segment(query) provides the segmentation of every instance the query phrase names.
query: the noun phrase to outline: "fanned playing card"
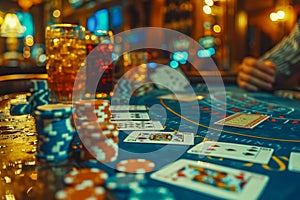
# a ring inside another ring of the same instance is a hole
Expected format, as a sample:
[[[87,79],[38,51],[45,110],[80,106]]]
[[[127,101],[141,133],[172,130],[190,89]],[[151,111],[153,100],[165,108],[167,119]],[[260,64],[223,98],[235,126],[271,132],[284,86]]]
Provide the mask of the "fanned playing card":
[[[196,145],[187,152],[191,154],[203,155],[220,157],[238,160],[257,163],[266,164],[268,163],[273,153],[274,149],[270,148],[248,145],[231,143],[221,142],[210,141],[206,141]]]
[[[236,113],[232,115],[216,122],[215,123],[216,125],[220,125],[236,127],[243,128],[251,129],[258,125],[270,117],[268,116],[257,114],[238,113]]]

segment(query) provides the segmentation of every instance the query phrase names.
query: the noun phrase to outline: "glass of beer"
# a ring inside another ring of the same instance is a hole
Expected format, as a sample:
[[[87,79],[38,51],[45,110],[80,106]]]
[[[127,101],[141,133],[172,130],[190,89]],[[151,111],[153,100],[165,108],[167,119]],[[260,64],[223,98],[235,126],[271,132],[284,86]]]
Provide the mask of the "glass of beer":
[[[75,95],[83,96],[85,92],[85,81],[86,79],[85,74],[79,73],[77,74],[82,66],[83,68],[86,55],[85,36],[85,28],[79,25],[71,24],[53,24],[46,27],[45,36],[47,62],[46,63],[46,68],[48,76],[48,86],[50,91],[51,97],[52,102],[66,103],[70,103],[72,100],[72,95],[77,94]],[[75,79],[78,84],[74,85]]]

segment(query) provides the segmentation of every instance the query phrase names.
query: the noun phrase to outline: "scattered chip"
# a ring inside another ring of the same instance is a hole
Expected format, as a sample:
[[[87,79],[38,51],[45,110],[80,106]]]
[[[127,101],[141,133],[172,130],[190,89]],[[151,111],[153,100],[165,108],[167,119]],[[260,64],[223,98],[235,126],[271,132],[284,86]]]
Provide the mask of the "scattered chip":
[[[91,186],[94,186],[103,185],[106,180],[107,180],[108,176],[108,174],[103,170],[96,168],[84,168],[82,169],[74,170],[68,173],[64,178],[64,182],[69,185],[74,185],[81,184],[85,182],[90,182]]]
[[[105,190],[104,188],[100,186],[96,187],[82,187],[82,185],[78,185],[75,187],[67,187],[63,189],[56,192],[55,197],[56,200],[76,200],[91,199],[104,200],[105,198]]]
[[[116,169],[119,171],[130,173],[145,173],[150,172],[154,170],[155,165],[152,161],[144,159],[129,159],[127,160],[123,160],[119,162],[116,166]]]

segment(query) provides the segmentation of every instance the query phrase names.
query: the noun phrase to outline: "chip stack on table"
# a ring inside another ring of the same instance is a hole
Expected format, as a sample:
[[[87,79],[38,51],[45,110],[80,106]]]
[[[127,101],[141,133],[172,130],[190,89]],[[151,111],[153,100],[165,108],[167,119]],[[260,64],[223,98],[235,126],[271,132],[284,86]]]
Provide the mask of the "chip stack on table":
[[[27,103],[17,104],[12,105],[10,111],[12,115],[31,114],[33,114],[34,110],[39,106],[42,105],[49,104],[49,94],[50,94],[48,89],[47,82],[46,80],[31,80],[31,87],[30,89],[31,95],[27,101]]]
[[[92,100],[80,100],[74,103],[75,112],[74,117],[75,124],[79,138],[83,145],[81,153],[81,159],[84,161],[98,163],[96,162],[104,163],[108,162],[112,162],[116,160],[118,156],[118,138],[119,132],[117,128],[117,124],[110,121],[111,118],[110,103],[108,100],[100,99],[94,99]]]
[[[81,169],[73,170],[66,174],[64,178],[64,183],[68,186],[63,189],[56,192],[55,196],[56,200],[70,200],[95,199],[100,200],[105,199],[106,193],[105,189],[103,186],[108,177],[108,174],[103,170],[96,168],[83,168]]]
[[[74,136],[75,130],[72,124],[71,116],[73,112],[73,108],[71,104],[48,104],[46,105],[38,106],[34,113],[35,120],[36,124],[36,130],[38,134],[38,140],[37,157],[40,161],[53,162],[59,162],[68,159],[70,147],[72,141]]]

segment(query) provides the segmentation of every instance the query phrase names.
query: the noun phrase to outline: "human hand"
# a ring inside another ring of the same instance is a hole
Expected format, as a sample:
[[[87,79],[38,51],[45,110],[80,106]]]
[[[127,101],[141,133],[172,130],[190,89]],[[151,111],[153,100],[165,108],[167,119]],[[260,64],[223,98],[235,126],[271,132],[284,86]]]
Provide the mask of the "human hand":
[[[271,61],[258,61],[257,59],[250,57],[245,57],[239,67],[237,82],[240,87],[250,91],[266,90],[269,91],[273,89],[273,85],[275,81],[275,77],[276,65]]]

